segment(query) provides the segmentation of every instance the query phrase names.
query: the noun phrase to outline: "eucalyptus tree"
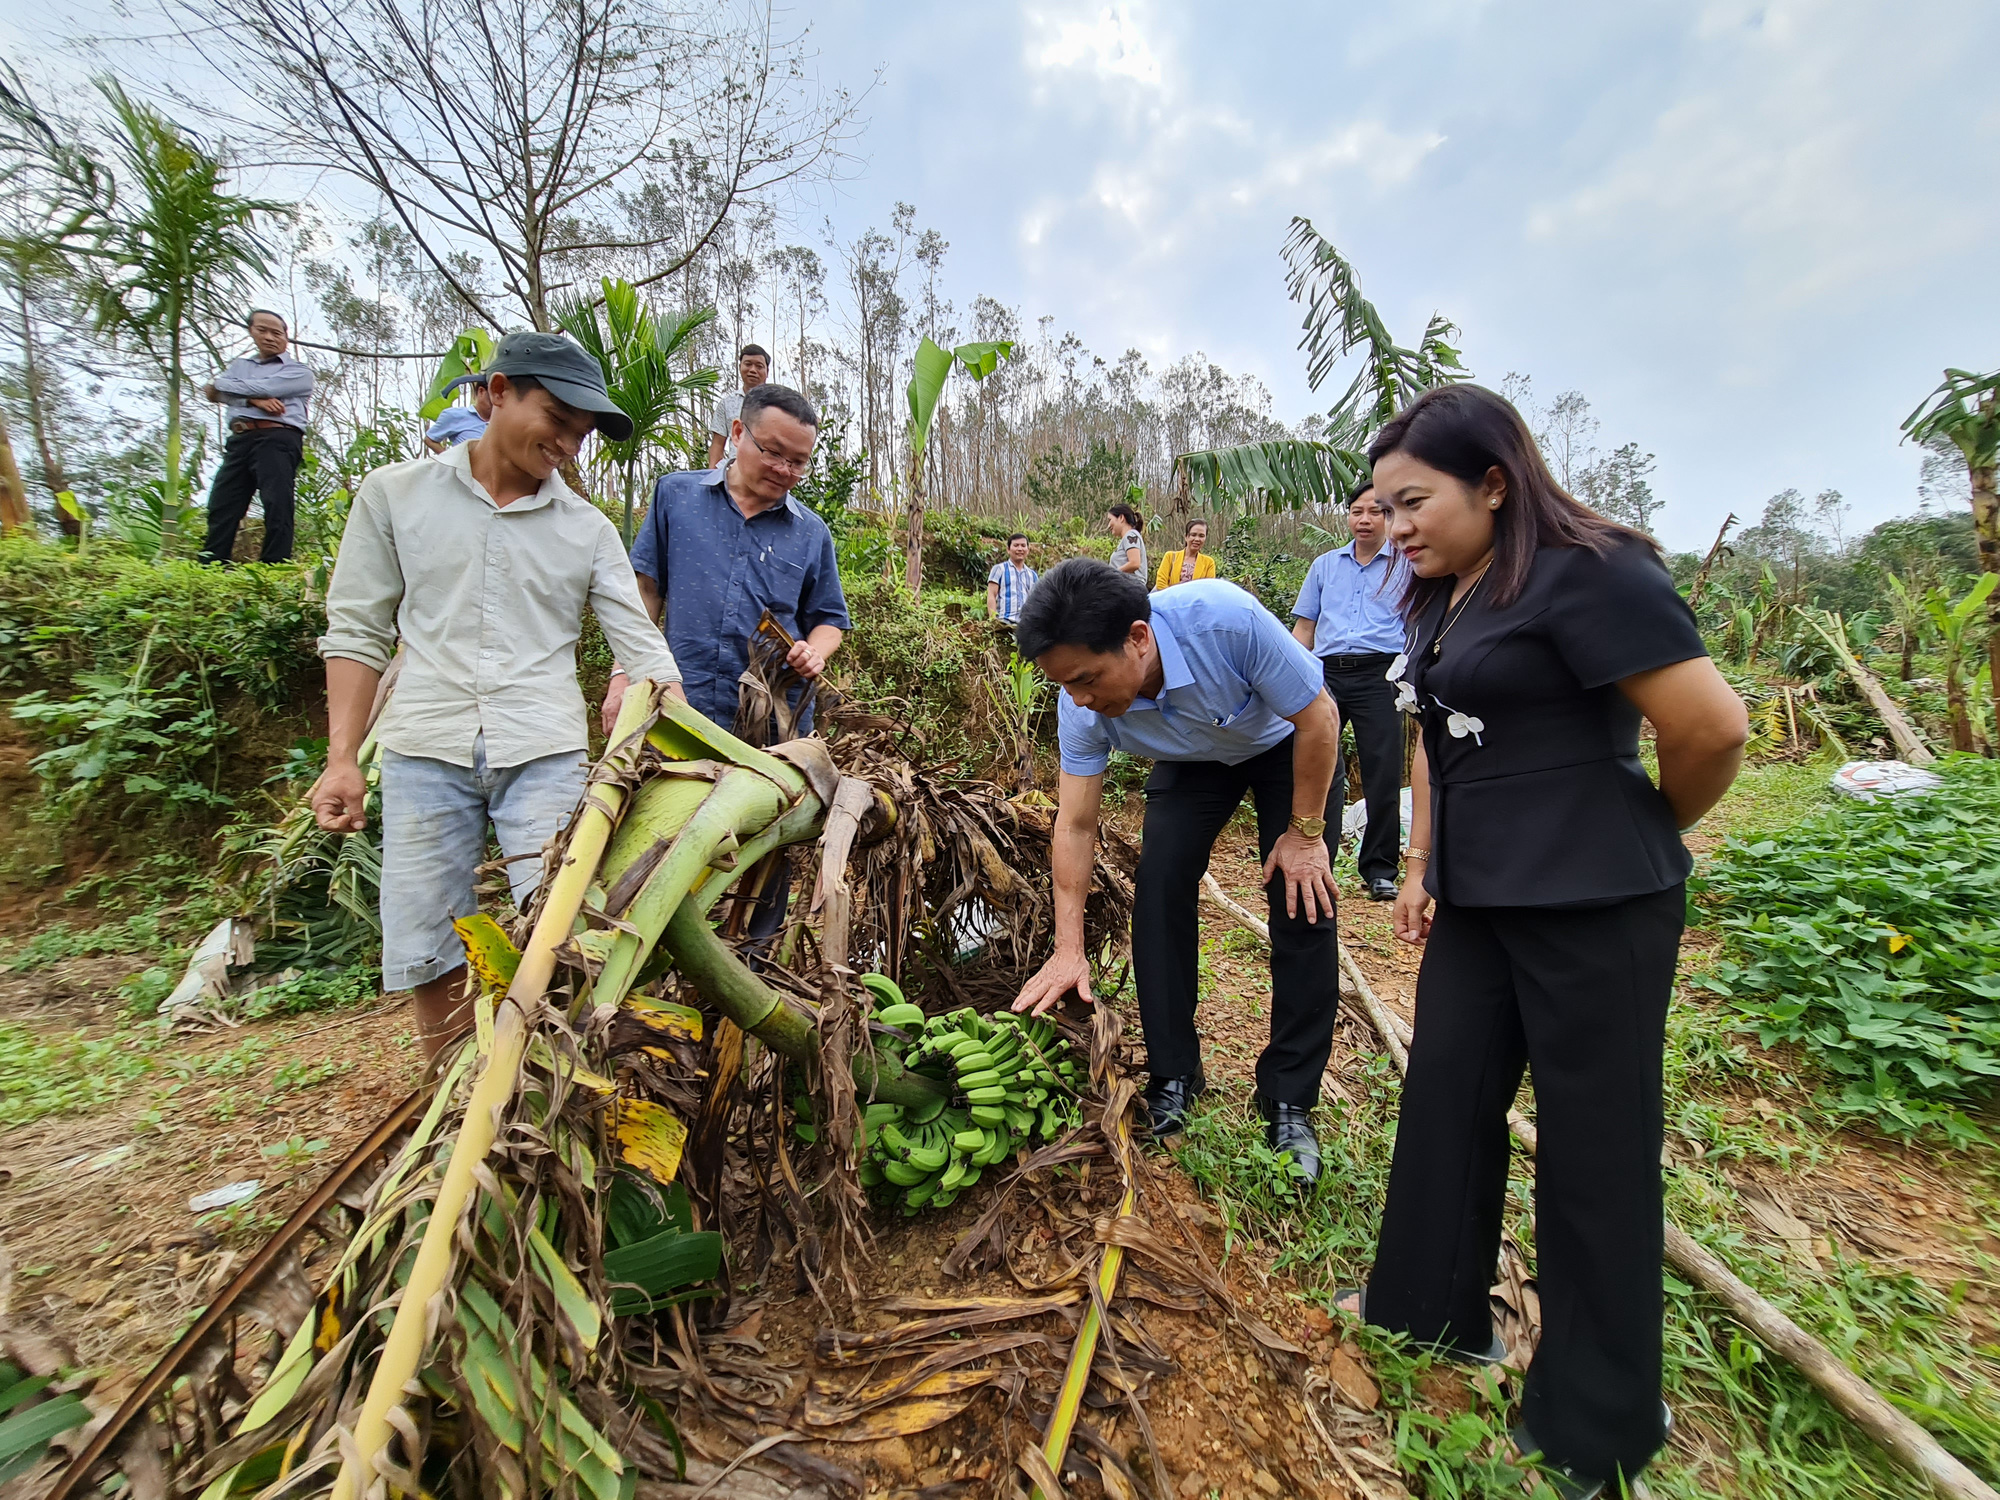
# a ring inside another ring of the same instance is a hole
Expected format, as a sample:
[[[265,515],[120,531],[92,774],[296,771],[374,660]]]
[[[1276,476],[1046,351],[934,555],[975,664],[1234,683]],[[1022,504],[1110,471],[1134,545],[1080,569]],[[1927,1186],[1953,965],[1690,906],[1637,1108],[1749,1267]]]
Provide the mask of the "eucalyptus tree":
[[[1243,504],[1259,497],[1272,504],[1323,506],[1350,495],[1369,472],[1364,449],[1368,436],[1426,389],[1467,378],[1457,350],[1451,344],[1458,327],[1434,313],[1414,349],[1396,343],[1375,306],[1360,294],[1352,265],[1303,217],[1294,217],[1284,248],[1289,295],[1306,306],[1301,344],[1308,357],[1308,382],[1316,391],[1343,358],[1359,350],[1363,360],[1327,419],[1320,440],[1282,439],[1179,454],[1174,461],[1196,489],[1220,504]]]
[[[676,363],[684,365],[700,331],[716,318],[713,308],[701,308],[670,323],[648,307],[630,282],[604,278],[599,299],[574,298],[558,306],[558,324],[601,362],[611,396],[633,421],[633,434],[622,442],[599,437],[600,456],[619,473],[623,505],[621,534],[628,548],[632,544],[639,472],[647,457],[663,454],[691,462],[697,453],[698,402],[716,386],[720,372],[711,366],[676,374]]]
[[[858,101],[841,89],[816,87],[803,33],[784,34],[772,0],[724,8],[667,0],[171,0],[187,40],[243,88],[238,122],[283,161],[347,176],[378,196],[438,275],[488,326],[554,327],[554,307],[581,266],[646,264],[630,278],[641,286],[673,275],[701,253],[732,215],[789,184],[838,172],[857,121]],[[501,290],[474,285],[452,259],[471,247],[490,260]],[[631,213],[660,184],[696,216]],[[699,183],[695,200],[672,185]]]
[[[2000,466],[2000,371],[1982,374],[1960,369],[1946,369],[1944,380],[1901,425],[1909,439],[1928,446],[1945,440],[1958,450],[1970,480],[1971,502],[1980,571],[2000,575],[2000,485],[1996,485],[1996,466]],[[1996,743],[2000,743],[2000,587],[1986,596],[1986,640],[1995,717]]]
[[[123,183],[106,174],[96,230],[83,261],[83,293],[97,331],[153,363],[162,381],[166,415],[162,488],[162,546],[171,548],[185,500],[183,403],[190,346],[198,346],[219,364],[223,355],[204,329],[239,321],[254,282],[268,274],[271,254],[261,223],[288,213],[288,205],[226,192],[222,161],[156,108],[129,97],[115,79],[98,82],[114,120],[113,150]]]
[[[66,304],[82,252],[99,225],[106,189],[103,168],[75,125],[39,105],[12,66],[0,62],[0,275],[13,308],[13,334],[22,353],[22,387],[29,427],[40,461],[42,482],[53,498],[69,487],[55,432],[50,396],[61,380],[44,362],[37,318],[45,308]],[[7,516],[8,527],[29,524],[23,493],[20,514]],[[77,534],[77,522],[58,507],[59,522],[66,533]]]

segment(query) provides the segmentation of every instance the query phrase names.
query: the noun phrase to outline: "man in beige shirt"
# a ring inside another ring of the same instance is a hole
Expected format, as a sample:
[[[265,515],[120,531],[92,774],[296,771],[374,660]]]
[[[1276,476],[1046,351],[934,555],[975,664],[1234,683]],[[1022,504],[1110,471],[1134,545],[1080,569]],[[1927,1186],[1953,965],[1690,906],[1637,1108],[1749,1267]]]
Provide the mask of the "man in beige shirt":
[[[419,1035],[433,1057],[467,1023],[464,952],[450,922],[474,911],[473,874],[485,856],[489,820],[507,859],[515,901],[525,903],[540,875],[533,857],[574,811],[583,788],[589,737],[574,657],[584,608],[589,606],[621,663],[679,693],[680,671],[639,602],[636,580],[614,527],[557,475],[594,429],[621,440],[633,425],[609,398],[597,360],[559,335],[525,332],[503,338],[487,373],[493,413],[485,434],[440,456],[379,468],[362,480],[347,524],[327,600],[328,766],[310,798],[320,827],[345,833],[364,827],[365,782],[356,760],[377,686],[401,638],[406,660],[381,722],[383,980],[385,990],[415,989]]]

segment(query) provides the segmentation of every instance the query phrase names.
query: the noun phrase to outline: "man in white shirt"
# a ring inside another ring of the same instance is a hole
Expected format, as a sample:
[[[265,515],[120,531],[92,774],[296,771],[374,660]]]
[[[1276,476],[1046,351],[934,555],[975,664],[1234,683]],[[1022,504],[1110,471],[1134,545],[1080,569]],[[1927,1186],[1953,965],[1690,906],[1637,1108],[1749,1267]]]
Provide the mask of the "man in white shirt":
[[[733,424],[740,416],[744,395],[753,388],[766,382],[770,373],[770,356],[759,344],[744,345],[739,354],[738,365],[740,388],[726,393],[718,399],[710,420],[709,469],[718,468],[734,458]]]
[[[557,474],[594,428],[617,441],[630,436],[633,423],[609,397],[598,361],[559,335],[523,331],[503,338],[487,373],[493,415],[483,435],[442,455],[378,468],[363,479],[349,517],[327,599],[328,766],[310,796],[319,827],[341,833],[365,827],[366,784],[357,759],[378,684],[401,638],[405,665],[381,720],[383,981],[385,990],[414,989],[419,1037],[433,1057],[468,1021],[464,951],[450,922],[476,911],[473,875],[485,856],[488,821],[498,836],[517,904],[525,903],[540,878],[535,856],[574,811],[584,786],[588,735],[574,658],[584,607],[591,608],[619,660],[679,696],[679,667],[640,604],[636,580],[614,526]]]

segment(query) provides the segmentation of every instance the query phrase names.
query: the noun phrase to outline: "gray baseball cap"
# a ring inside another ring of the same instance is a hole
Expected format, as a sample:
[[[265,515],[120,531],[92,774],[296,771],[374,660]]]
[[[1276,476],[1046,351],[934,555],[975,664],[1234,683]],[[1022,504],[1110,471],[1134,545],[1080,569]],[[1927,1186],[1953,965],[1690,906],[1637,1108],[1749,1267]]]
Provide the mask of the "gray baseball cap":
[[[629,440],[635,428],[631,419],[609,395],[602,367],[596,358],[572,340],[559,334],[522,330],[503,335],[486,370],[455,380],[451,385],[483,383],[493,374],[533,377],[558,400],[574,408],[595,414],[598,432],[615,441]]]

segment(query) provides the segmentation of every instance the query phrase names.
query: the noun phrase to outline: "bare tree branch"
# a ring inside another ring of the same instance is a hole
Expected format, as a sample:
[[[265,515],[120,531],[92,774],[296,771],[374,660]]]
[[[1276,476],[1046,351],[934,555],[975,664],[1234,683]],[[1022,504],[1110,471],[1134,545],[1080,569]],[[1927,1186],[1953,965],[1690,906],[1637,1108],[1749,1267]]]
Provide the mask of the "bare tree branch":
[[[439,277],[488,324],[505,327],[510,312],[540,328],[552,327],[551,288],[578,273],[574,257],[611,251],[639,260],[639,285],[673,276],[710,245],[733,212],[791,182],[838,173],[858,124],[858,98],[813,85],[804,35],[779,35],[770,0],[718,7],[673,0],[172,0],[186,38],[226,75],[246,81],[233,122],[282,162],[341,173],[375,191]],[[649,234],[636,222],[613,228],[622,201],[690,159],[704,165],[693,186],[708,189],[673,226]],[[493,264],[503,296],[499,302],[468,280],[452,258],[474,247]]]

